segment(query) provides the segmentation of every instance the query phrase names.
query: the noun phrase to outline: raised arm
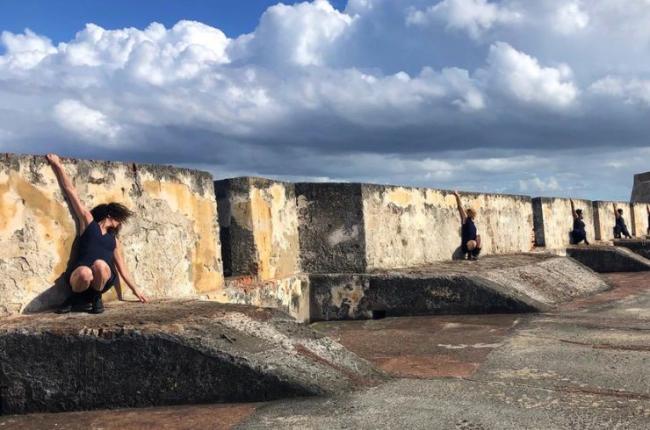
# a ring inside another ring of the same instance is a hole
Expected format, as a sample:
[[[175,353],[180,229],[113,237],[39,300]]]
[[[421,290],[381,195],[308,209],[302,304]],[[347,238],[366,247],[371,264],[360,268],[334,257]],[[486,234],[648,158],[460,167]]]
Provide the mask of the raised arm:
[[[574,219],[578,219],[578,215],[575,209],[575,207],[574,203],[572,199],[570,199],[571,208],[572,214],[574,218]]]
[[[136,286],[126,265],[122,256],[121,246],[120,242],[116,238],[116,245],[114,253],[114,259],[116,267],[120,275],[124,280],[133,293],[138,299],[141,303],[147,303],[147,299],[139,290]]]
[[[614,212],[615,218],[619,218],[619,215],[617,211],[616,203],[612,203]]]
[[[650,215],[650,205],[648,205],[646,206],[648,215]]]
[[[59,158],[56,154],[48,154],[46,157],[53,169],[67,198],[72,206],[74,212],[80,224],[79,234],[81,234],[93,219],[92,215],[85,207],[79,198],[76,190],[72,182],[64,170]]]
[[[463,224],[464,224],[467,218],[466,212],[465,211],[462,205],[458,191],[454,191],[453,193],[456,199],[458,210],[461,217],[461,220]]]

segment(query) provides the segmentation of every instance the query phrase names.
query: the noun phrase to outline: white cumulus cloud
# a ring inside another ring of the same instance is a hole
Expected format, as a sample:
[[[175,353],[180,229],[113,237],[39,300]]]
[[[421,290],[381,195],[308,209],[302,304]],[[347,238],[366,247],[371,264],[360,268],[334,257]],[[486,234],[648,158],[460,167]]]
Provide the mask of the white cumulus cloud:
[[[613,76],[608,76],[595,82],[590,86],[590,90],[594,93],[598,95],[610,96],[614,98],[622,99],[627,103],[639,103],[650,106],[650,79],[641,79],[635,78],[629,79]]]
[[[488,59],[488,67],[485,71],[485,78],[490,86],[520,101],[538,104],[546,106],[563,108],[572,104],[578,96],[579,90],[573,82],[571,68],[563,63],[556,67],[545,67],[539,64],[537,59],[515,49],[505,42],[497,42],[490,47]]]
[[[423,10],[414,9],[410,10],[407,16],[407,23],[414,25],[429,25],[433,22],[444,22],[449,29],[467,31],[472,38],[477,38],[484,32],[496,25],[515,22],[521,19],[521,14],[499,4],[485,0],[444,0]]]
[[[102,145],[108,143],[106,139],[112,140],[117,136],[120,130],[119,126],[113,123],[101,112],[91,108],[76,100],[65,99],[61,101],[54,106],[53,115],[55,120],[63,127],[85,139],[92,140],[97,144]]]
[[[137,160],[202,166],[220,177],[235,174],[255,174],[282,178],[356,180],[518,192],[524,187],[531,193],[575,191],[592,198],[624,198],[629,191],[629,174],[645,168],[639,156],[609,175],[612,148],[645,155],[648,150],[650,96],[648,47],[650,43],[650,4],[645,0],[541,1],[501,0],[352,0],[340,11],[324,0],[271,6],[260,17],[257,27],[248,34],[226,34],[218,28],[195,21],[180,21],[169,28],[155,22],[143,28],[105,28],[89,23],[71,39],[59,42],[28,30],[21,33],[2,32],[0,62],[0,145],[3,151],[30,152],[61,151],[64,155]]]
[[[581,2],[570,2],[558,7],[553,22],[554,28],[561,33],[570,34],[583,29],[586,28],[589,23],[589,16],[582,8]]]

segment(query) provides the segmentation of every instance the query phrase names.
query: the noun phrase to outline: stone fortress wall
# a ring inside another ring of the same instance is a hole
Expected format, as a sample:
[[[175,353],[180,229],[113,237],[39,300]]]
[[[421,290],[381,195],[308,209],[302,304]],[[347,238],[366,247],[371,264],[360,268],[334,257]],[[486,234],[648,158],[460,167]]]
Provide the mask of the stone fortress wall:
[[[366,273],[417,267],[457,258],[460,241],[460,221],[454,197],[448,190],[352,183],[290,183],[260,178],[236,178],[213,182],[208,173],[170,167],[80,160],[64,160],[64,165],[78,189],[82,199],[89,207],[102,202],[119,200],[137,213],[121,234],[127,263],[141,288],[152,298],[204,297],[219,301],[285,308],[296,317],[309,307],[309,280],[303,274]],[[50,166],[42,156],[1,155],[0,161],[0,269],[4,275],[0,281],[0,314],[41,310],[61,301],[65,290],[58,277],[64,272],[76,232],[74,221]],[[530,252],[534,244],[555,251],[566,249],[573,222],[568,199],[495,194],[461,193],[463,205],[477,210],[476,224],[483,240],[483,255],[498,255]],[[610,202],[574,201],[584,211],[589,240],[611,240],[614,217]],[[646,199],[633,202],[616,202],[625,211],[626,221],[633,234],[641,235],[647,228]],[[642,185],[635,185],[635,195],[645,196]]]
[[[197,297],[223,288],[223,274],[212,177],[207,173],[161,166],[63,159],[64,168],[73,180],[81,199],[89,209],[100,203],[112,201],[121,202],[134,211],[135,215],[125,226],[119,237],[123,247],[125,260],[135,280],[150,298],[179,297]],[[0,289],[0,314],[40,310],[61,302],[67,293],[61,277],[66,269],[77,230],[76,223],[52,169],[43,156],[33,156],[2,154],[0,158]],[[130,298],[130,291],[125,285],[122,289],[126,298]]]
[[[559,249],[566,248],[570,243],[570,238],[569,234],[573,227],[573,216],[571,208],[571,200],[567,198],[541,197],[537,197],[532,199],[534,217],[535,239],[537,245],[551,249]],[[594,219],[593,202],[586,200],[574,199],[574,205],[576,210],[582,210],[586,233],[589,241],[595,240],[595,226]]]
[[[623,209],[623,218],[631,234],[633,234],[632,209],[631,203],[619,201],[594,201],[593,204],[594,222],[595,228],[595,239],[602,241],[609,241],[614,239],[614,231],[613,233],[615,215],[614,206],[618,209]]]

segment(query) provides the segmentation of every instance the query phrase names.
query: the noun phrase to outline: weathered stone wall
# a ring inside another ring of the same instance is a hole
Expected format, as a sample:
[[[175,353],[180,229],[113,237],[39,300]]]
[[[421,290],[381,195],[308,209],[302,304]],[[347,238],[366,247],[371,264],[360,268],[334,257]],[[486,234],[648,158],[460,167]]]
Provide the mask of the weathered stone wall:
[[[126,262],[136,282],[149,298],[190,297],[221,289],[223,284],[216,206],[211,176],[206,173],[170,167],[67,159],[62,162],[78,191],[81,199],[89,209],[98,204],[113,201],[121,202],[136,212],[120,234]],[[53,171],[43,156],[24,156],[5,154],[0,157],[0,271],[0,313],[40,310],[61,303],[66,293],[61,276],[66,269],[76,232],[76,226],[71,210],[65,200]],[[130,291],[124,286],[125,297],[129,298]]]
[[[309,278],[304,274],[297,274],[279,279],[260,281],[250,277],[226,277],[223,292],[219,291],[216,296],[208,295],[208,297],[224,303],[241,304],[279,309],[283,311],[298,321],[303,322],[308,322],[310,313],[310,289]]]
[[[631,202],[637,202],[650,203],[650,172],[634,175],[634,180],[632,193],[631,198]]]
[[[606,241],[610,241],[614,239],[613,229],[615,225],[615,216],[613,206],[613,204],[616,204],[617,209],[624,209],[623,217],[627,226],[632,234],[632,223],[631,206],[629,202],[615,201],[594,201],[593,204],[594,220],[595,236],[596,240]]]
[[[315,273],[363,272],[367,271],[420,266],[432,262],[451,259],[459,253],[461,223],[454,196],[450,192],[432,189],[362,184],[339,184],[312,183],[296,185],[299,213],[301,253],[302,265],[306,272]],[[463,193],[462,197],[464,206],[474,208],[477,212],[476,222],[483,241],[483,249],[486,254],[504,254],[530,250],[533,225],[530,197],[492,194]]]
[[[644,236],[649,234],[649,224],[650,222],[648,214],[648,208],[650,208],[650,203],[631,203],[632,213],[632,234],[636,236]]]
[[[295,193],[293,184],[260,178],[245,177],[214,182],[218,202],[224,264],[227,275],[237,276],[248,275],[254,276],[263,281],[287,277],[300,272],[298,222]]]
[[[455,198],[451,192],[433,189],[372,185],[363,185],[363,207],[365,238],[365,252],[368,271],[419,266],[438,261],[448,260],[458,255],[461,242],[461,222]],[[533,228],[531,201],[529,197],[493,194],[461,193],[461,198],[464,208],[473,208],[478,213],[475,222],[482,240],[483,254],[504,254],[531,250],[531,236]]]
[[[550,249],[560,249],[565,248],[570,245],[570,240],[569,233],[573,227],[573,217],[571,209],[570,200],[565,198],[541,197],[533,198],[533,208],[536,244]],[[575,209],[582,209],[587,237],[589,241],[595,240],[594,218],[592,201],[574,199]]]
[[[365,233],[363,215],[362,184],[312,183],[298,183],[296,187],[299,223],[299,236],[302,268],[306,273],[362,272],[366,271],[365,246]]]

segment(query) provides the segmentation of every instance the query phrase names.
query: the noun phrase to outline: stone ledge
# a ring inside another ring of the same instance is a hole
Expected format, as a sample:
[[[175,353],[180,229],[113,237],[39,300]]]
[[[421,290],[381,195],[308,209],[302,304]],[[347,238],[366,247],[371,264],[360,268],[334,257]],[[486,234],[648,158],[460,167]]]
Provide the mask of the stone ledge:
[[[310,316],[312,321],[344,319],[364,319],[382,316],[531,312],[548,310],[561,303],[583,296],[608,289],[607,283],[591,270],[569,258],[545,254],[528,253],[484,258],[476,262],[463,261],[441,262],[423,267],[361,274],[310,274]]]
[[[347,390],[383,379],[383,375],[366,362],[336,343],[276,310],[198,301],[170,301],[143,305],[134,303],[110,304],[106,313],[100,315],[80,314],[64,315],[46,314],[14,316],[0,320],[0,414],[46,411],[65,411],[101,408],[132,407],[198,403],[260,401],[297,396],[329,394]]]
[[[626,248],[618,246],[596,245],[598,246],[579,246],[567,248],[567,255],[595,271],[601,273],[624,272],[634,272],[650,270],[650,260],[638,255]]]

